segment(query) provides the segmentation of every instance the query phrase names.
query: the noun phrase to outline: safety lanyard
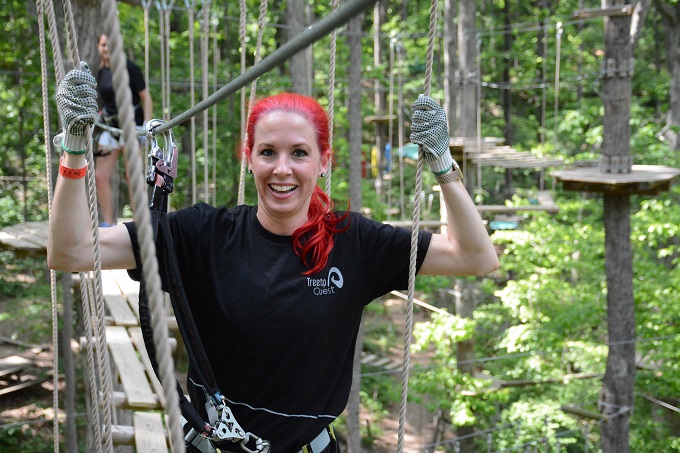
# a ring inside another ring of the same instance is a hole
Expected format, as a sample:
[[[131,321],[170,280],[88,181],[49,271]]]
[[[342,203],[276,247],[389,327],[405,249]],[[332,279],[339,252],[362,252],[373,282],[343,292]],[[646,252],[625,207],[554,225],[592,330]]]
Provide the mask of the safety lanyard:
[[[169,295],[180,332],[189,357],[189,367],[199,386],[203,388],[211,407],[207,409],[210,420],[206,422],[194,406],[188,400],[178,382],[177,386],[182,414],[192,428],[186,439],[202,451],[209,452],[215,451],[208,439],[238,441],[245,452],[266,453],[272,448],[268,442],[242,429],[225,403],[219,389],[196,326],[189,303],[186,297],[174,251],[174,247],[167,214],[168,196],[174,189],[174,178],[177,172],[176,159],[177,152],[171,130],[163,132],[168,153],[164,153],[155,138],[154,129],[164,122],[152,119],[148,124],[147,136],[150,140],[149,167],[146,179],[148,184],[153,187],[150,209],[154,240],[158,248],[158,258],[163,260],[166,266],[159,266],[161,278]],[[146,348],[155,373],[159,375],[151,319],[151,314],[143,277],[140,282],[139,304],[140,323]],[[251,440],[255,442],[256,450],[251,450],[245,445]]]

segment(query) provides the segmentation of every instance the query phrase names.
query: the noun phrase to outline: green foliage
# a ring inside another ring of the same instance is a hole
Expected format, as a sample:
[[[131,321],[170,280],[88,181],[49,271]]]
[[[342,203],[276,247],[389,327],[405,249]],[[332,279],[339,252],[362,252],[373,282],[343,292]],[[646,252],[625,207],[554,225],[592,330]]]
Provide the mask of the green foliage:
[[[511,448],[545,438],[554,450],[556,438],[571,451],[584,451],[584,427],[558,409],[561,404],[579,404],[593,410],[600,384],[597,379],[572,379],[560,384],[544,382],[577,373],[603,373],[607,354],[606,293],[603,211],[601,197],[558,190],[554,194],[561,211],[557,214],[530,213],[515,231],[495,232],[492,239],[502,250],[500,270],[490,279],[470,279],[481,288],[472,320],[438,316],[415,328],[415,349],[433,352],[435,366],[414,372],[411,399],[427,395],[428,403],[450,415],[452,423],[481,429],[512,425],[493,432],[494,449]],[[549,10],[523,1],[508,4],[510,28],[505,27],[503,1],[481,2],[478,7],[479,78],[482,82],[480,123],[481,135],[503,137],[507,130],[501,97],[509,94],[513,147],[539,155],[561,157],[567,164],[600,158],[603,131],[600,71],[604,42],[601,18],[584,21],[571,20],[579,2],[572,0],[552,3]],[[54,134],[59,127],[53,101],[54,77],[48,81],[48,112],[43,112],[38,27],[29,2],[7,0],[0,10],[0,97],[4,108],[0,110],[0,226],[47,218],[47,190],[44,118]],[[634,256],[637,351],[647,365],[637,373],[636,392],[661,398],[680,393],[679,335],[680,265],[680,191],[676,183],[670,192],[648,197],[632,197],[631,238]],[[380,31],[385,53],[374,62],[371,11],[364,20],[362,116],[375,115],[373,80],[388,91],[391,75],[403,74],[402,110],[407,116],[411,102],[423,90],[429,2],[384,2],[387,18]],[[661,45],[666,37],[657,9],[652,9],[636,47],[631,106],[631,151],[637,164],[680,166],[680,156],[662,138],[669,106],[670,75]],[[197,116],[195,164],[192,168],[191,130],[189,121],[174,129],[180,152],[173,208],[192,204],[192,177],[196,175],[199,201],[206,166],[217,192],[217,205],[235,205],[238,186],[241,103],[237,93],[214,106],[218,125],[203,140],[202,117]],[[338,209],[347,209],[349,196],[347,91],[349,51],[344,30],[338,34],[333,146],[335,153],[332,195]],[[149,89],[155,102],[155,116],[161,117],[161,55],[157,11],[151,7],[149,62],[144,62],[144,16],[140,6],[117,2],[126,51],[141,66],[150,65]],[[216,19],[215,40],[220,56],[216,73],[209,67],[209,94],[241,73],[237,7],[231,2],[212,3],[211,12]],[[185,9],[175,10],[171,29],[171,117],[191,107],[188,16]],[[7,299],[43,300],[44,261],[19,262],[7,252],[0,252],[0,294]],[[680,441],[657,416],[659,408],[638,397],[631,421],[631,447],[640,451],[680,451]],[[531,169],[513,171],[514,196],[503,193],[505,171],[488,167],[482,171],[482,185],[473,191],[477,202],[528,205],[539,186],[538,172]],[[401,205],[402,193],[395,164],[395,179],[378,194],[372,178],[362,179],[362,207],[378,220],[387,220],[386,209]],[[397,400],[393,376],[363,378],[362,404],[380,416]],[[330,40],[327,36],[314,45],[314,94],[327,106]],[[270,55],[285,39],[284,20],[285,2],[270,4],[261,55]],[[257,80],[258,97],[291,88],[285,62]],[[418,297],[433,304],[441,292],[454,286],[448,277],[417,278]],[[438,219],[439,199],[431,190],[435,179],[425,170],[420,204],[424,219]],[[248,0],[246,67],[254,65],[259,1]],[[473,341],[476,377],[457,371],[456,340]],[[393,330],[376,328],[367,332],[367,346],[375,352],[389,351],[399,340]],[[402,219],[410,219],[414,204],[415,166],[408,162],[403,167],[404,178]],[[443,52],[437,43],[432,95],[443,99]],[[194,24],[196,101],[202,98],[198,16]],[[362,150],[366,161],[375,142],[374,125],[364,122]],[[329,2],[312,2],[312,13],[317,19],[329,13]],[[562,22],[559,89],[557,85],[557,22]],[[388,56],[391,42],[401,53],[402,63],[391,66]],[[31,321],[39,315],[31,307],[17,306],[17,313]],[[538,384],[522,387],[496,387],[496,382],[534,381]],[[246,180],[246,203],[256,203],[255,187]],[[19,429],[0,433],[11,450]],[[591,429],[591,446],[597,445],[597,427]],[[16,275],[35,275],[35,280],[24,282]],[[547,45],[545,55],[537,53],[543,38]],[[512,37],[510,51],[504,50],[506,36]],[[546,118],[545,131],[539,128],[542,113]],[[397,112],[397,90],[391,91]],[[394,148],[399,142],[395,122]],[[408,126],[401,140],[408,142]],[[48,309],[41,301],[35,310]],[[54,74],[51,61],[46,73]]]

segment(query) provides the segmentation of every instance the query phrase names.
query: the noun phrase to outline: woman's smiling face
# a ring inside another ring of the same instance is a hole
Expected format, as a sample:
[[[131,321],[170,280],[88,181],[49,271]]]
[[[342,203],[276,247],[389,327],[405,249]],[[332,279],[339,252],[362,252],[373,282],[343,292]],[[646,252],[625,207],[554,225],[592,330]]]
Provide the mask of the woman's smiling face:
[[[319,148],[316,132],[311,122],[300,114],[281,110],[275,110],[261,117],[255,125],[254,143],[250,153],[250,168],[253,173],[258,194],[258,220],[268,230],[276,234],[289,235],[306,222],[311,196],[321,173],[326,171],[331,152],[327,150],[322,154]]]

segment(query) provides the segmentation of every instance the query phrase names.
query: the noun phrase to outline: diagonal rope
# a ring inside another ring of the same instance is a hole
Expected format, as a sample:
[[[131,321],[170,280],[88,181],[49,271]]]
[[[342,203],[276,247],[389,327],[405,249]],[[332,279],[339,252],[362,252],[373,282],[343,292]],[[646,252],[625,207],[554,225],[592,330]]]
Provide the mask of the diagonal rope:
[[[185,448],[183,432],[181,426],[181,415],[174,371],[174,365],[169,343],[169,338],[164,299],[161,288],[155,244],[150,219],[149,205],[139,145],[136,135],[132,105],[132,98],[123,46],[115,0],[107,0],[102,3],[104,23],[111,41],[111,64],[116,95],[116,103],[119,107],[121,124],[126,144],[124,151],[132,194],[131,198],[134,209],[134,220],[137,226],[144,279],[152,313],[153,337],[156,348],[159,373],[166,403],[165,409],[168,415],[167,423],[171,447],[174,452],[184,452]]]
[[[47,84],[47,67],[45,37],[43,0],[39,0],[36,5],[38,17],[40,50],[41,72],[42,107],[44,112],[43,119],[46,165],[48,189],[48,219],[50,215],[53,197],[53,182],[51,158],[49,105],[48,102],[49,90]],[[50,276],[51,315],[52,329],[53,357],[53,404],[55,416],[53,418],[53,449],[55,453],[59,453],[59,422],[58,418],[59,398],[59,374],[57,371],[59,367],[58,315],[56,285],[56,273],[51,268]]]
[[[416,184],[414,196],[413,223],[411,233],[411,248],[408,283],[408,294],[404,346],[404,356],[402,374],[402,383],[400,407],[397,452],[402,453],[404,448],[404,440],[408,391],[408,383],[410,364],[410,351],[413,323],[413,313],[417,250],[417,245],[420,211],[420,194],[422,190],[422,178],[424,154],[422,146],[419,146],[419,151],[416,175]],[[432,68],[434,56],[434,47],[438,14],[438,0],[432,0],[430,11],[430,19],[424,87],[424,94],[429,97],[432,77]]]
[[[87,131],[88,137],[88,162],[87,179],[89,194],[89,206],[93,240],[94,265],[94,290],[95,298],[90,301],[90,305],[96,305],[96,314],[97,312],[95,339],[95,357],[101,385],[101,406],[103,414],[103,442],[106,446],[107,453],[113,451],[111,426],[112,422],[112,403],[111,399],[112,389],[109,357],[106,347],[106,336],[105,332],[103,298],[101,278],[101,259],[99,245],[99,237],[94,169],[94,160],[92,156],[92,143],[91,138],[92,128]],[[80,61],[73,11],[69,0],[63,0],[66,27],[72,62],[74,66],[79,65]],[[94,402],[98,402],[97,398]]]

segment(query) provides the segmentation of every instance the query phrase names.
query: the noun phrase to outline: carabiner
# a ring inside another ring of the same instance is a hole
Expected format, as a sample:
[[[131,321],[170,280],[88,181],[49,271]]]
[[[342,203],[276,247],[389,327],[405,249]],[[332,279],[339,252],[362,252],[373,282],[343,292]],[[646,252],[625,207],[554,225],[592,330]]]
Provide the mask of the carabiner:
[[[160,134],[164,137],[166,151],[159,145],[156,137],[155,128],[165,123],[163,120],[153,119],[147,123],[147,136],[151,145],[148,157],[149,163],[146,180],[148,185],[161,187],[165,194],[171,193],[174,189],[174,179],[177,175],[177,150],[171,128]]]

